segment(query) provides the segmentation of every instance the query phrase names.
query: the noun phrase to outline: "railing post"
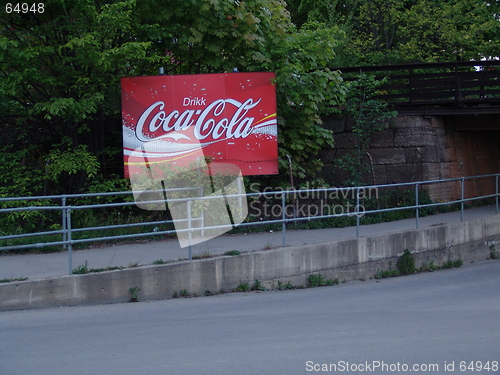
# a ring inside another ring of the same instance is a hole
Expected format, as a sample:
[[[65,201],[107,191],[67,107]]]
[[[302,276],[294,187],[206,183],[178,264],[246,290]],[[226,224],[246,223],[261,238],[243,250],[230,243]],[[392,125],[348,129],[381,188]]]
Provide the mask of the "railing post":
[[[416,229],[419,229],[419,194],[418,183],[416,183],[415,186],[415,197],[416,215]]]
[[[62,197],[62,223],[62,240],[63,242],[67,241],[67,231],[66,233],[67,227],[67,221],[66,202],[66,197],[64,194]],[[67,249],[67,245],[65,242],[63,245],[63,249],[65,250]]]
[[[204,237],[205,233],[204,226],[205,222],[204,217],[204,211],[206,211],[202,209],[201,212],[200,222],[201,230],[201,236]],[[198,190],[199,194],[199,198],[203,198],[204,194],[204,190],[203,187],[199,187]]]
[[[455,94],[454,100],[454,104],[455,108],[460,108],[462,101],[461,83],[460,78],[459,71],[458,62],[455,62],[455,90],[454,94]]]
[[[497,173],[496,178],[495,191],[496,197],[495,195],[496,207],[496,212],[498,215],[499,211],[499,195],[498,197],[499,191],[499,176]]]
[[[461,180],[461,221],[464,221],[464,195],[465,197],[464,190],[464,177],[462,177]]]
[[[408,71],[409,75],[409,90],[408,94],[409,104],[409,108],[412,108],[413,100],[413,90],[414,92],[413,85],[413,69],[411,68],[410,67]]]
[[[187,204],[188,222],[188,234],[189,244],[188,248],[189,256],[189,260],[192,261],[192,248],[191,244],[192,240],[192,232],[191,213],[191,200],[188,200]]]
[[[69,207],[66,207],[66,216],[67,222],[66,226],[67,234],[67,239],[68,243],[67,247],[68,251],[68,259],[69,275],[73,275],[72,249],[72,235],[71,230],[72,226],[71,221],[71,206],[67,206]]]
[[[359,236],[359,227],[360,223],[359,210],[359,187],[357,187],[356,200],[356,206],[355,210],[356,220],[356,238],[360,237]]]
[[[285,213],[286,204],[285,206],[286,200],[286,195],[285,191],[282,195],[282,246],[285,247],[286,247],[286,221],[285,223],[286,217],[286,211]]]

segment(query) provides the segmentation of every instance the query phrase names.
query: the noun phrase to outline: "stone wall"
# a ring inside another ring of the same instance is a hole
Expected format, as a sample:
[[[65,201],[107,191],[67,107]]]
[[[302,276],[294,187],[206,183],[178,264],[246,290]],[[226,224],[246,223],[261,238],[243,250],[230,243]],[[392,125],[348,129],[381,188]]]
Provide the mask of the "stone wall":
[[[452,178],[496,173],[500,173],[500,127],[490,117],[471,116],[469,120],[471,126],[467,128],[463,126],[464,118],[429,116],[398,116],[382,130],[374,134],[368,148],[363,154],[363,163],[369,167],[364,179],[369,184],[387,184]],[[335,147],[322,151],[321,158],[325,165],[322,177],[335,186],[341,186],[348,177],[347,173],[338,167],[338,160],[347,153],[356,150],[356,136],[352,132],[352,119],[332,117],[324,120],[324,126],[334,132]],[[427,188],[433,200],[449,201],[460,197],[460,182],[428,185]],[[495,188],[494,179],[466,182],[465,187],[466,196],[493,193]]]

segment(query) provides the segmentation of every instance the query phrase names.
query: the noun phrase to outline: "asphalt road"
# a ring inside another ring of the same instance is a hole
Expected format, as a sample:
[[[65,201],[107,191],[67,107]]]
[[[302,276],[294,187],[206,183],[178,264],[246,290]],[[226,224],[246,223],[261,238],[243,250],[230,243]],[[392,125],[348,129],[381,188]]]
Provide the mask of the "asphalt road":
[[[390,279],[359,281],[334,286],[299,290],[252,293],[234,293],[215,296],[123,304],[5,312],[0,313],[0,375],[42,375],[118,374],[122,375],[173,374],[248,374],[285,375],[319,373],[382,374],[406,373],[457,374],[500,374],[500,260],[492,260],[459,268]]]

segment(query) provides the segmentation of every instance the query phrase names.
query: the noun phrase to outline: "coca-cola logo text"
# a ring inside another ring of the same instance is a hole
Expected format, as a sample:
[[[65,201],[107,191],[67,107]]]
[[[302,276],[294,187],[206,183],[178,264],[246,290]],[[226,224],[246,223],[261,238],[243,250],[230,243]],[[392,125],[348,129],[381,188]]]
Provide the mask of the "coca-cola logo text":
[[[183,139],[192,140],[189,136],[185,134],[186,130],[194,125],[193,133],[194,137],[200,141],[208,138],[213,140],[235,138],[247,138],[257,126],[252,126],[256,117],[248,116],[248,112],[260,103],[261,99],[255,101],[250,98],[243,102],[232,99],[219,99],[206,106],[204,109],[186,109],[181,112],[175,109],[168,113],[164,110],[166,104],[162,101],[158,101],[152,104],[143,112],[138,121],[135,132],[138,139],[143,142],[166,138],[172,138],[176,140]],[[145,131],[151,135],[160,130],[166,134],[158,136],[149,137],[145,135]],[[231,117],[224,117],[224,114],[234,112]],[[199,105],[205,101],[198,100]],[[235,108],[227,108],[232,105]]]

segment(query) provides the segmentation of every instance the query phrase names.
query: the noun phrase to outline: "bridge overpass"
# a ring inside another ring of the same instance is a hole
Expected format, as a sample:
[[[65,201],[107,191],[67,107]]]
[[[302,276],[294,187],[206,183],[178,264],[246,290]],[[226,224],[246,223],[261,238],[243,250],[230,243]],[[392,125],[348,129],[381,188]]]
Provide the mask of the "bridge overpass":
[[[500,61],[469,62],[427,63],[353,67],[339,68],[345,80],[356,80],[362,72],[380,79],[387,77],[386,82],[379,87],[376,98],[389,102],[392,109],[398,111],[398,116],[382,130],[372,135],[370,143],[363,155],[363,163],[369,169],[364,178],[370,184],[397,183],[430,179],[453,178],[465,175],[476,175],[500,172],[500,73]],[[333,116],[324,119],[324,126],[334,132],[335,147],[322,151],[321,158],[326,167],[324,178],[335,186],[340,186],[349,176],[337,163],[343,156],[356,150],[357,139],[353,131],[354,119]],[[457,199],[458,191],[440,189],[429,193],[434,200]],[[493,190],[494,186],[478,185],[472,188],[480,191]]]

